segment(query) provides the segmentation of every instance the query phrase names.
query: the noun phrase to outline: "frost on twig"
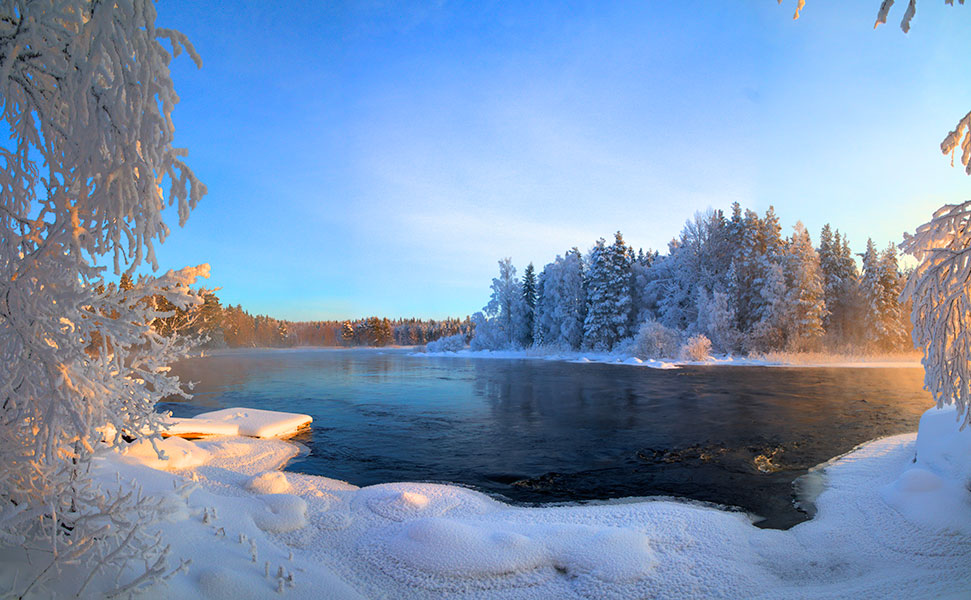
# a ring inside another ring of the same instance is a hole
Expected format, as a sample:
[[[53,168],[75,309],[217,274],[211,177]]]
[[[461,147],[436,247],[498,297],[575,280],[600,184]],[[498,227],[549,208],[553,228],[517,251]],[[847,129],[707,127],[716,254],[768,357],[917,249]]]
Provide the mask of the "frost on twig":
[[[939,407],[952,403],[956,405],[962,429],[971,423],[971,201],[956,205],[947,205],[935,212],[931,221],[919,227],[913,235],[907,234],[899,247],[919,260],[919,265],[911,274],[903,293],[903,298],[912,300],[913,337],[915,344],[923,350],[923,364],[925,368],[925,386],[932,394]]]
[[[941,143],[941,149],[944,154],[951,154],[953,167],[953,157],[957,148],[960,147],[962,152],[960,160],[965,167],[965,172],[971,176],[971,111],[958,122],[954,130],[949,133]]]
[[[184,395],[177,379],[168,374],[168,365],[191,349],[191,341],[161,334],[151,324],[176,309],[189,309],[202,301],[187,289],[197,276],[208,276],[207,266],[138,279],[125,286],[106,282],[102,260],[111,261],[114,273],[131,275],[143,262],[157,268],[154,243],[162,243],[170,232],[161,215],[166,206],[173,206],[181,224],[206,191],[183,160],[186,151],[174,147],[173,108],[178,101],[169,72],[170,55],[159,41],[161,37],[194,54],[182,35],[155,28],[155,8],[150,0],[122,0],[110,3],[64,0],[57,2],[5,2],[0,5],[0,117],[7,128],[7,141],[0,150],[0,457],[0,546],[22,545],[27,539],[50,550],[52,560],[19,593],[43,587],[43,580],[69,564],[91,569],[85,587],[107,569],[135,578],[117,588],[120,594],[132,593],[166,576],[166,548],[150,529],[161,508],[130,485],[111,490],[97,486],[89,474],[90,459],[108,443],[119,444],[125,434],[156,436],[163,425],[153,405],[168,394]],[[144,566],[142,575],[125,570],[133,560]]]

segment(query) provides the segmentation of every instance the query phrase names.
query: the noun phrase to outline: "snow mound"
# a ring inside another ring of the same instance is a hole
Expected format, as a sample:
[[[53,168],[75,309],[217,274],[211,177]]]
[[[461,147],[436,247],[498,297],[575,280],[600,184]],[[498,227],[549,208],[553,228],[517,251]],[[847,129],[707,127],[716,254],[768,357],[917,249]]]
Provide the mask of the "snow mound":
[[[881,498],[911,523],[946,533],[959,533],[971,536],[971,431],[959,432],[960,421],[954,406],[943,409],[931,409],[923,415],[920,422],[914,463],[900,474],[896,480],[881,489]]]
[[[919,426],[920,434],[917,441],[917,462],[947,478],[971,479],[971,431],[959,431],[960,422],[958,412],[954,405],[943,409],[931,409],[922,415]]]
[[[518,533],[471,525],[454,520],[441,518],[426,518],[409,522],[401,532],[392,538],[387,548],[393,557],[402,563],[428,573],[463,578],[502,576],[537,569],[548,561],[547,552],[542,545]]]
[[[541,589],[553,579],[548,550],[535,540],[512,530],[489,523],[472,523],[446,518],[423,518],[407,522],[403,527],[396,527],[392,535],[380,541],[373,539],[365,540],[365,549],[372,564],[396,581],[402,597],[446,597],[471,592],[473,597],[492,597],[487,592],[513,588],[526,589]],[[422,590],[434,592],[433,596],[415,593]]]
[[[362,489],[356,494],[354,502],[356,507],[365,506],[370,513],[390,520],[399,522],[420,517],[437,517],[448,513],[472,515],[484,512],[492,501],[485,496],[475,492],[437,484],[410,484],[396,483],[371,486]]]
[[[149,439],[139,439],[129,445],[122,450],[122,454],[129,459],[152,468],[162,470],[176,470],[192,468],[205,463],[210,457],[209,453],[192,442],[175,437],[162,440],[155,440],[156,447],[164,453],[161,459]]]
[[[656,563],[656,559],[647,536],[631,529],[610,527],[594,531],[590,534],[574,537],[566,548],[557,554],[555,560],[558,570],[565,570],[570,576],[585,574],[610,583],[629,583],[647,577]]]
[[[292,487],[285,474],[279,471],[272,471],[256,475],[247,482],[245,487],[252,492],[260,494],[284,494],[291,491]]]
[[[166,427],[162,432],[162,436],[199,437],[213,435],[239,435],[239,424],[216,419],[195,417],[190,418],[176,417],[169,416],[163,420]]]
[[[281,437],[293,434],[302,428],[308,426],[313,420],[309,415],[250,408],[243,408],[235,407],[200,414],[192,419],[184,419],[179,427],[203,429],[202,433],[205,433],[205,423],[217,423],[220,427],[229,426],[236,426],[239,435],[261,438]]]
[[[260,497],[264,505],[264,510],[256,512],[253,516],[254,522],[258,528],[266,532],[275,533],[284,533],[303,528],[307,525],[307,502],[298,496],[287,494],[267,494]]]

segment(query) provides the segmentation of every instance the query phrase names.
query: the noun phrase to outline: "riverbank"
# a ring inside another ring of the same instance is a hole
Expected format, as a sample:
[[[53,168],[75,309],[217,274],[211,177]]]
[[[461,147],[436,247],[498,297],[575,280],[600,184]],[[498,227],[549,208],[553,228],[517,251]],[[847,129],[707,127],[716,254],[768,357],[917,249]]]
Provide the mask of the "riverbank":
[[[703,361],[695,361],[672,358],[643,359],[621,352],[565,351],[540,347],[518,350],[502,350],[498,351],[465,349],[455,352],[414,352],[412,356],[425,357],[458,357],[478,359],[523,359],[638,366],[659,369],[672,369],[687,366],[734,366],[831,368],[921,368],[921,353],[880,354],[847,354],[775,352],[754,356],[714,355]]]
[[[277,592],[292,598],[614,598],[650,597],[795,598],[960,598],[971,588],[971,497],[971,431],[958,432],[953,409],[929,410],[920,421],[920,432],[873,441],[815,470],[822,485],[815,518],[786,531],[758,529],[745,514],[673,501],[619,502],[593,506],[513,507],[462,487],[417,483],[393,483],[359,488],[328,478],[279,471],[300,449],[289,442],[224,436],[195,442],[172,438],[161,443],[176,461],[163,470],[149,457],[106,449],[94,464],[99,479],[106,486],[118,479],[137,481],[145,491],[162,497],[166,515],[159,529],[174,559],[191,559],[189,567],[140,596],[227,599],[265,598]],[[13,590],[43,563],[18,548],[1,552],[0,586]],[[55,595],[73,595],[80,577],[68,566],[56,581]],[[93,598],[112,587],[111,577],[99,577],[87,588]]]

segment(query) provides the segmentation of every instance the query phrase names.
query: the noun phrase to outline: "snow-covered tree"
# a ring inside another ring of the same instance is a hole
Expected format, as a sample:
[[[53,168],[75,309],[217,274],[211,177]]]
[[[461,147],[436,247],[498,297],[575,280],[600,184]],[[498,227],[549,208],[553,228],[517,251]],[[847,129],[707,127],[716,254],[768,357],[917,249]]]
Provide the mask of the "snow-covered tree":
[[[822,276],[820,272],[819,258],[811,242],[809,233],[801,222],[797,222],[792,236],[786,249],[785,260],[787,283],[787,343],[790,348],[797,350],[814,349],[824,333],[823,320],[828,314],[826,307]]]
[[[562,257],[557,256],[554,262],[546,265],[539,278],[539,292],[535,313],[534,336],[536,343],[546,345],[577,349],[581,346],[583,338],[583,325],[586,313],[583,260],[578,249],[573,248]]]
[[[492,292],[490,300],[481,313],[474,314],[475,326],[475,336],[471,343],[472,349],[506,349],[522,347],[529,333],[526,328],[526,305],[520,284],[510,258],[505,258],[499,261],[500,277],[494,278],[491,286]]]
[[[878,251],[872,239],[868,239],[866,250],[863,256],[863,273],[860,286],[863,305],[864,336],[867,343],[876,348],[887,350],[899,349],[906,337],[902,326],[900,300],[901,286],[895,250],[892,246],[883,252]]]
[[[962,429],[971,424],[971,200],[958,205],[947,205],[935,212],[931,221],[919,227],[913,235],[906,234],[900,249],[921,261],[909,278],[903,295],[912,301],[913,340],[924,352],[925,384],[940,407],[949,404],[956,404]]]
[[[630,288],[633,257],[632,249],[625,243],[619,230],[615,235],[615,243],[607,247],[603,238],[598,241],[589,255],[586,287],[587,297],[587,313],[584,325],[584,344],[591,348],[609,350],[620,340],[631,335],[631,319],[632,301]]]
[[[696,329],[707,337],[718,351],[729,353],[739,350],[741,335],[736,326],[736,313],[731,298],[727,292],[716,291],[709,295],[703,290],[699,290],[699,296],[697,300],[698,310],[698,320]]]
[[[902,314],[901,298],[904,285],[904,281],[901,275],[897,258],[897,248],[893,243],[889,243],[880,256],[880,282],[884,296],[882,300],[882,307],[885,335],[884,347],[888,350],[899,350],[905,347],[907,340],[907,334],[904,328],[904,321]]]
[[[632,322],[636,324],[655,317],[656,300],[646,295],[648,283],[653,279],[653,273],[659,258],[659,252],[652,250],[645,252],[641,248],[631,267]]]
[[[681,342],[681,336],[677,330],[665,326],[653,320],[648,320],[641,324],[631,346],[631,351],[640,358],[644,359],[673,358],[677,356]]]
[[[784,272],[781,264],[774,261],[765,260],[756,287],[760,294],[757,316],[758,318],[747,332],[745,343],[749,351],[767,351],[781,348],[785,346],[788,323],[788,304],[787,291]]]
[[[732,287],[735,293],[741,331],[746,334],[745,345],[752,350],[764,351],[781,348],[785,344],[787,320],[787,290],[782,263],[784,259],[780,223],[771,205],[762,219],[750,211],[746,211],[742,233],[742,247],[734,265],[735,281]]]
[[[733,257],[729,230],[721,212],[709,210],[696,214],[693,220],[687,221],[679,236],[671,241],[666,256],[652,258],[649,264],[643,266],[636,261],[633,266],[632,291],[636,302],[633,313],[637,322],[655,319],[666,326],[682,330],[694,329],[699,319],[699,298],[714,291],[726,288]]]
[[[819,250],[820,264],[824,285],[826,307],[829,313],[823,324],[831,338],[846,343],[852,341],[851,335],[856,329],[860,302],[858,293],[859,277],[856,264],[847,238],[837,230],[833,234],[828,223],[822,230]]]
[[[173,147],[172,111],[177,99],[169,74],[169,61],[184,49],[198,62],[198,57],[180,33],[155,27],[155,7],[147,0],[108,3],[67,0],[56,2],[4,2],[0,8],[0,104],[10,137],[0,150],[0,456],[0,545],[47,547],[37,578],[23,582],[22,594],[35,589],[64,564],[89,565],[92,575],[104,569],[121,569],[133,558],[145,567],[142,575],[120,584],[119,593],[134,591],[166,574],[166,549],[143,527],[154,520],[154,500],[124,487],[108,490],[97,487],[89,474],[90,459],[101,447],[106,424],[116,432],[108,441],[120,444],[122,432],[157,433],[161,424],[152,407],[159,398],[180,392],[177,379],[166,374],[169,363],[186,351],[185,341],[154,332],[148,324],[161,315],[150,308],[149,298],[160,295],[177,308],[202,301],[187,290],[196,276],[208,276],[208,266],[137,279],[123,287],[105,284],[101,258],[109,257],[115,273],[131,273],[144,262],[157,269],[154,244],[163,242],[170,231],[162,219],[165,206],[174,204],[181,225],[206,190],[181,159],[185,151]],[[168,39],[174,52],[162,47]]]
[[[534,341],[533,336],[535,312],[537,297],[537,284],[535,270],[533,264],[529,263],[524,272],[522,284],[522,292],[524,304],[524,318],[523,329],[524,333],[523,344],[530,347]]]

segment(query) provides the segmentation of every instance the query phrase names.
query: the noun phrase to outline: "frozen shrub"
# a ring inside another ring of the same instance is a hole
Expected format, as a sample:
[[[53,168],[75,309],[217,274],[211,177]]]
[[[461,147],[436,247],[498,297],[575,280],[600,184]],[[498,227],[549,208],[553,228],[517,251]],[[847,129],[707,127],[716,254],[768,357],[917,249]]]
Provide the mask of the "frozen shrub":
[[[706,360],[710,357],[711,345],[710,341],[704,334],[698,334],[688,339],[682,346],[680,350],[680,356],[682,360],[701,361]]]
[[[653,320],[648,320],[641,325],[631,347],[631,352],[641,359],[660,358],[670,358],[676,356],[680,342],[680,336],[677,330],[665,326]]]
[[[450,335],[428,343],[425,348],[426,352],[456,352],[465,348],[465,338],[463,334]]]

